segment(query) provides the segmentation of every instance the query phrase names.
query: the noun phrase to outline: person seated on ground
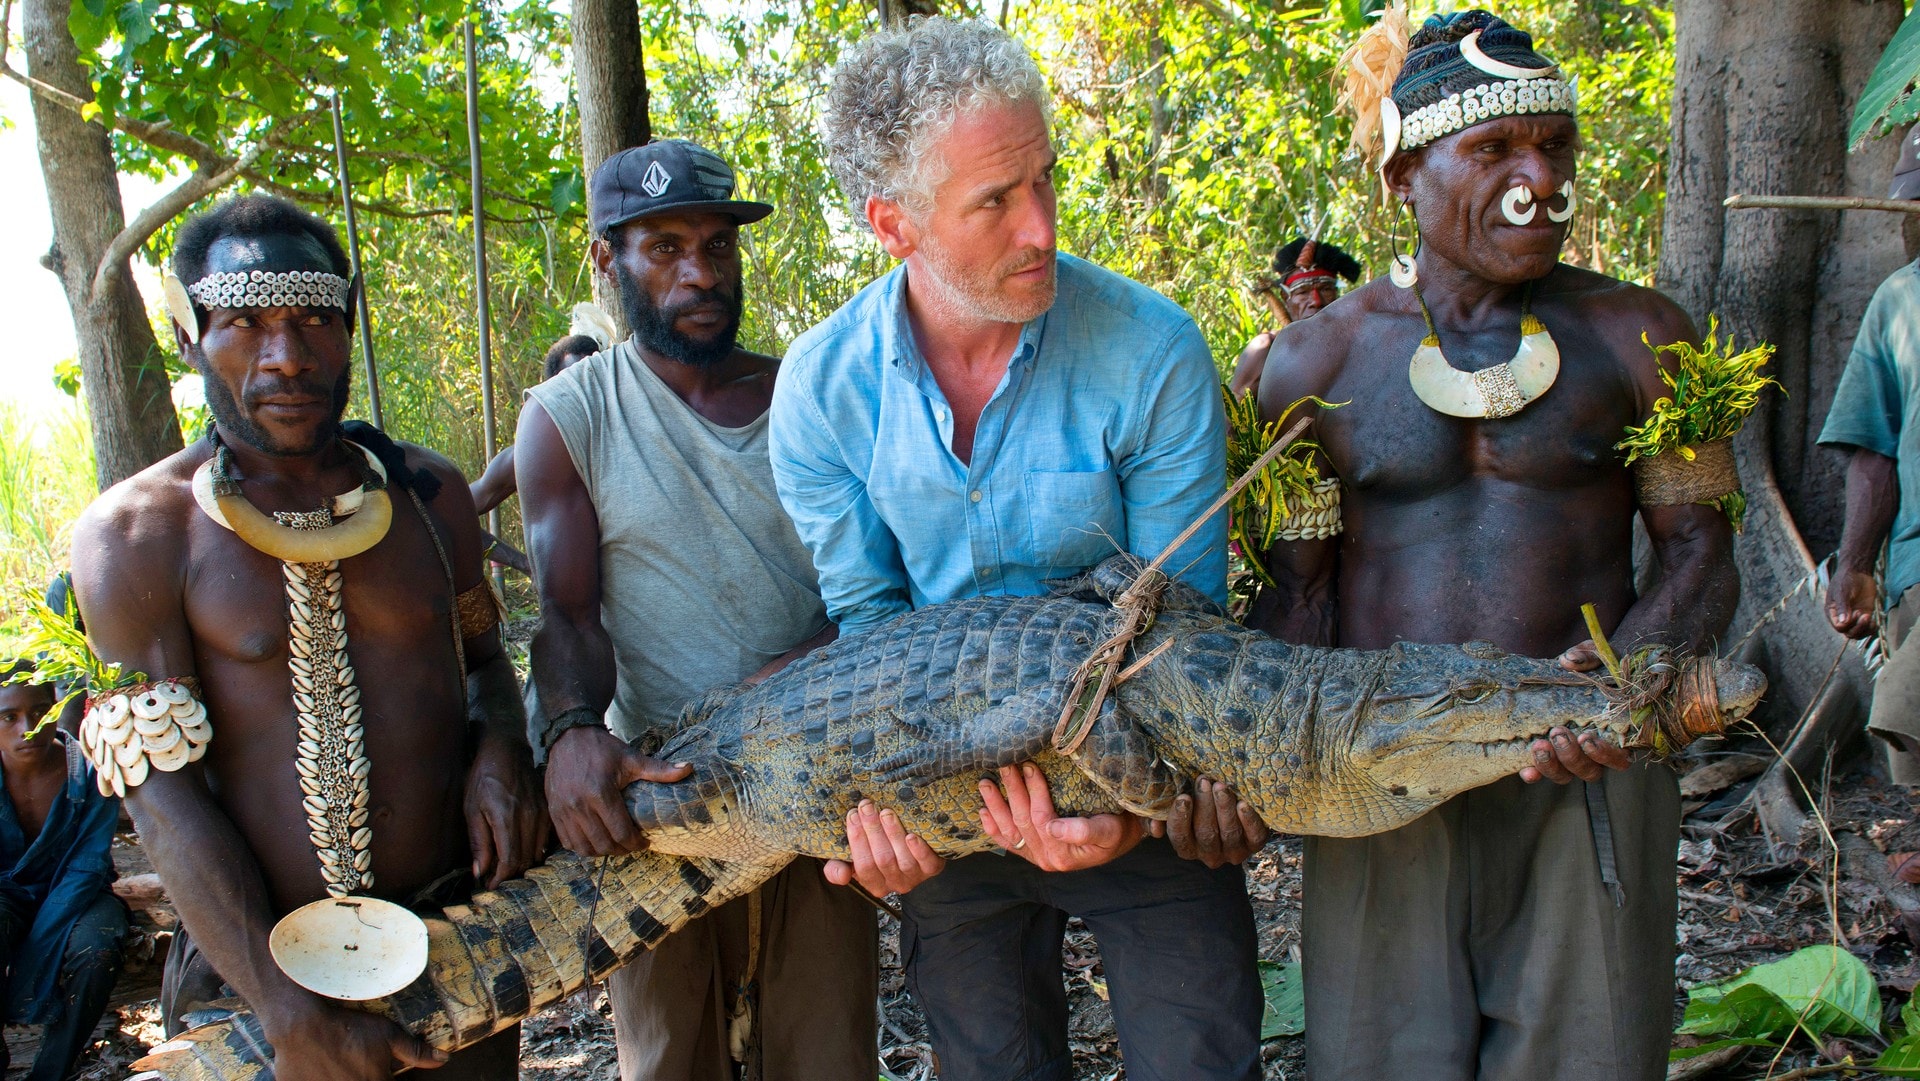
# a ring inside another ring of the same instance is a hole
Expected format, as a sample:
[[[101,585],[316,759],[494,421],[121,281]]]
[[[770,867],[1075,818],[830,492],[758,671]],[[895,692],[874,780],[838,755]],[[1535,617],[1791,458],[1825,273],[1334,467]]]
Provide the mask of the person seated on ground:
[[[100,495],[74,527],[72,581],[100,658],[149,675],[153,697],[176,707],[156,738],[125,759],[110,741],[112,700],[103,708],[89,760],[119,789],[182,920],[168,958],[160,1005],[170,1035],[212,1001],[238,993],[260,1021],[279,1081],[376,1081],[403,1067],[438,1068],[437,1081],[518,1079],[517,1024],[449,1056],[385,1017],[345,1007],[301,987],[274,962],[268,933],[286,915],[323,898],[379,899],[430,912],[523,873],[544,852],[547,824],[513,668],[501,646],[495,605],[483,581],[479,531],[464,477],[444,456],[341,418],[350,396],[353,281],[343,246],[331,225],[283,199],[252,195],[224,202],[180,227],[166,287],[177,347],[203,377],[212,420],[207,436]]]
[[[115,876],[110,851],[119,815],[119,800],[103,795],[77,742],[51,725],[35,731],[56,704],[53,686],[5,682],[33,670],[31,661],[14,661],[0,668],[0,838],[0,964],[6,975],[4,1020],[9,1024],[46,1026],[27,1081],[59,1081],[73,1070],[106,1006],[122,961],[120,948],[128,926],[126,909],[109,888]],[[5,1046],[0,1044],[0,1073],[9,1065]]]
[[[1274,313],[1284,316],[1279,327],[1254,336],[1238,357],[1228,384],[1236,397],[1259,386],[1266,359],[1281,328],[1316,314],[1339,297],[1339,278],[1356,283],[1363,269],[1357,260],[1336,245],[1299,236],[1277,250],[1272,264],[1275,277],[1264,283],[1261,291],[1271,298],[1277,293],[1281,310]]]
[[[517,492],[514,446],[509,445],[498,452],[470,487],[477,514],[483,517]],[[601,343],[593,337],[583,333],[571,333],[552,344],[543,359],[542,382],[551,379],[577,362],[600,351]],[[483,545],[487,556],[492,562],[532,575],[531,564],[525,552],[483,530]]]

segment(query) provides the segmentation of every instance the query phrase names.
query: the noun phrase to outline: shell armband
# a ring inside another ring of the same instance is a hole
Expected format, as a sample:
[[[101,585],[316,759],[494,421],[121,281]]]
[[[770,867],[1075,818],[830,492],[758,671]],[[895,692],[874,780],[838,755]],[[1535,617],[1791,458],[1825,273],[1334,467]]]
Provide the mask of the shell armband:
[[[1290,541],[1327,539],[1343,531],[1340,482],[1333,477],[1315,482],[1310,493],[1303,498],[1290,495],[1285,500],[1287,513],[1275,535],[1280,539]]]
[[[188,680],[170,679],[123,688],[92,700],[79,728],[83,752],[96,771],[96,780],[101,794],[121,797],[144,782],[152,769],[173,772],[202,757],[212,734],[207,713]]]

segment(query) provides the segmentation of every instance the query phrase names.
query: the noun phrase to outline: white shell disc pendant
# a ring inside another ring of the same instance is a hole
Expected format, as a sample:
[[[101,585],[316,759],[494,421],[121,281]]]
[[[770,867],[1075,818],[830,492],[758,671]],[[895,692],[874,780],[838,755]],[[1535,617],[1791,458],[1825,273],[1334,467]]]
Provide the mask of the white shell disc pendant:
[[[1413,389],[1423,403],[1438,412],[1454,417],[1498,419],[1513,415],[1552,388],[1560,368],[1558,347],[1540,320],[1529,314],[1523,317],[1521,341],[1512,361],[1471,373],[1454,368],[1443,355],[1436,335],[1428,334],[1414,352],[1408,375]]]

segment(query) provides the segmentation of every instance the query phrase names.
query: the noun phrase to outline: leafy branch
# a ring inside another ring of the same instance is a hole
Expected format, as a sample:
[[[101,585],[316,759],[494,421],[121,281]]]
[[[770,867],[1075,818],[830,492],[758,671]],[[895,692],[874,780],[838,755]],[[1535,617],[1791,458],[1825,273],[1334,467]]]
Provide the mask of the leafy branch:
[[[1314,456],[1321,446],[1313,440],[1297,439],[1272,460],[1229,504],[1229,541],[1236,545],[1261,583],[1275,584],[1260,557],[1273,543],[1295,507],[1306,501],[1322,478]],[[1330,403],[1312,395],[1294,401],[1271,423],[1262,423],[1259,407],[1251,389],[1236,398],[1224,384],[1222,390],[1228,422],[1227,477],[1237,477],[1253,466],[1281,436],[1287,421],[1299,407],[1310,402],[1322,408],[1335,408],[1346,403]]]
[[[34,670],[15,673],[6,684],[65,685],[69,688],[47,715],[50,722],[74,697],[86,694],[99,695],[146,680],[145,673],[127,672],[118,664],[104,661],[95,654],[78,624],[77,605],[68,604],[70,614],[57,611],[39,597],[27,592],[22,597],[22,613],[3,627],[6,639],[14,644],[21,657],[33,658]]]

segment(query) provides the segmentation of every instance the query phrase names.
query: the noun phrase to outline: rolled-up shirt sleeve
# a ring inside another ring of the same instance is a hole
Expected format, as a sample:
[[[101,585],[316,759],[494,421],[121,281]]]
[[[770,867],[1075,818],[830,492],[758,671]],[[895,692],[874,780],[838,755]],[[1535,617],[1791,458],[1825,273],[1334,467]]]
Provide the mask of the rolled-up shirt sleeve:
[[[1121,461],[1119,471],[1130,550],[1146,559],[1154,558],[1219,497],[1226,487],[1226,426],[1217,370],[1204,338],[1190,319],[1175,326],[1166,344],[1163,380],[1139,402],[1143,413],[1134,430],[1143,433],[1136,448]],[[1227,600],[1227,527],[1225,511],[1217,512],[1164,564],[1165,568],[1224,606]]]
[[[1887,324],[1894,316],[1910,320],[1913,316],[1901,310],[1905,297],[1894,293],[1892,278],[1877,291],[1864,317],[1818,440],[1819,444],[1858,447],[1890,458],[1898,457],[1903,416],[1903,395]]]
[[[812,391],[805,367],[790,356],[777,383],[769,418],[768,439],[773,474],[781,502],[802,541],[811,551],[828,615],[846,636],[863,632],[911,609],[909,589],[897,539],[871,503],[865,483],[848,465],[833,428]]]

